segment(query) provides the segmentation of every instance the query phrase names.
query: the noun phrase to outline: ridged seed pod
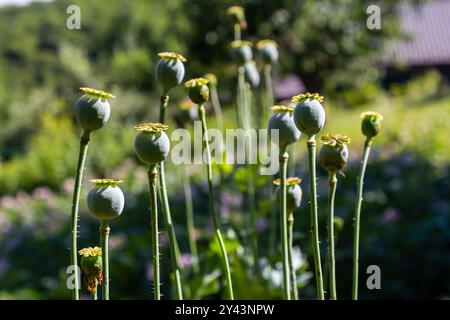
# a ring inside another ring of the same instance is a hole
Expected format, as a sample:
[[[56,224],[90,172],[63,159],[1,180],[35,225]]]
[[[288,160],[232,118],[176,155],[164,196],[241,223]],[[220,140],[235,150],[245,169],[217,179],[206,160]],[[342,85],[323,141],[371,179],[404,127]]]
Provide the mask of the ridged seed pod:
[[[278,129],[279,137],[278,143],[280,150],[284,150],[288,145],[293,143],[300,139],[301,133],[296,126],[294,120],[292,113],[293,113],[294,109],[290,107],[284,106],[273,106],[271,110],[275,113],[270,117],[268,125],[268,133],[271,138],[271,129]],[[271,141],[274,143],[276,141]]]
[[[101,221],[106,221],[117,218],[123,212],[125,201],[123,192],[117,185],[123,182],[121,180],[107,179],[94,179],[90,181],[95,184],[95,187],[88,192],[87,199],[88,207],[92,215]]]
[[[301,183],[301,179],[297,177],[290,177],[286,179],[286,185],[287,195],[286,193],[287,201],[287,212],[289,213],[300,207],[302,198],[302,190],[299,184]],[[274,184],[278,186],[276,189],[276,198],[278,205],[280,202],[280,179],[275,179]]]
[[[157,164],[163,161],[167,156],[170,150],[170,143],[169,139],[164,131],[167,130],[168,126],[158,123],[144,123],[135,126],[135,129],[139,132],[135,139],[134,146],[136,152],[140,159],[144,162],[148,164]]]
[[[309,136],[315,135],[323,129],[325,122],[325,112],[323,107],[320,103],[323,101],[323,97],[316,93],[314,94],[307,93],[305,94],[301,94],[292,98],[292,102],[297,103],[294,113],[294,119],[297,126],[301,132]]]
[[[107,99],[115,97],[112,94],[99,90],[88,88],[79,88],[84,94],[76,101],[75,117],[78,124],[82,127],[85,132],[89,133],[102,127],[106,124],[110,116],[110,105]]]
[[[185,68],[183,62],[188,61],[182,55],[172,52],[163,52],[158,54],[161,58],[156,65],[156,74],[157,80],[160,85],[162,89],[163,93],[167,94],[170,89],[182,83],[185,73]]]
[[[365,136],[369,139],[370,139],[377,135],[379,132],[381,125],[381,121],[383,120],[383,116],[380,114],[376,112],[370,111],[366,111],[368,112],[364,112],[361,114],[362,122],[362,131]]]
[[[208,101],[209,97],[209,93],[208,80],[204,78],[197,78],[189,80],[185,83],[185,86],[188,90],[188,94],[191,101],[199,105],[201,105]]]
[[[336,134],[338,135],[326,135],[321,138],[323,144],[320,150],[319,155],[319,162],[322,167],[330,173],[334,173],[340,171],[344,167],[348,160],[348,156],[349,154],[347,144],[350,143],[350,138],[344,135]]]
[[[80,250],[79,253],[81,256],[80,266],[82,273],[82,278],[88,292],[93,293],[97,292],[97,286],[102,283],[102,269],[103,271],[102,262],[102,252],[100,247],[88,247]]]

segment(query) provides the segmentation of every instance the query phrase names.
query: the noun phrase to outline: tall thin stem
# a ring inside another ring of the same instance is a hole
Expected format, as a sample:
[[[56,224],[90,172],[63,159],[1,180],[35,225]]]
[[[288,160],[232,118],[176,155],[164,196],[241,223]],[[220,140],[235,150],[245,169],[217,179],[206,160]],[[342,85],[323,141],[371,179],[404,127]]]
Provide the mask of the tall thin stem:
[[[109,260],[108,245],[108,241],[110,230],[109,224],[108,220],[101,220],[100,233],[102,252],[102,263],[103,267],[102,278],[103,276],[102,283],[102,300],[109,300]]]
[[[225,274],[227,285],[227,298],[234,301],[234,296],[232,284],[231,273],[227,254],[225,245],[221,233],[219,219],[215,210],[213,189],[212,178],[212,168],[211,153],[209,145],[209,141],[208,132],[206,121],[205,110],[203,105],[199,105],[199,110],[200,118],[202,123],[203,137],[203,145],[205,149],[207,157],[207,176],[208,180],[209,200],[209,209],[212,216],[216,237],[218,241],[221,252],[221,256],[223,271]]]
[[[193,267],[194,273],[198,274],[200,272],[198,251],[197,246],[196,237],[196,233],[194,221],[194,217],[192,196],[190,178],[189,173],[186,166],[181,166],[184,168],[184,172],[181,174],[183,178],[183,183],[185,199],[186,211],[186,215],[188,235],[190,251],[192,256],[193,262]]]
[[[77,252],[77,244],[78,222],[79,201],[80,197],[82,183],[83,173],[90,137],[89,132],[84,132],[80,140],[79,156],[75,181],[73,197],[72,203],[71,220],[70,246],[71,264],[73,268],[75,277],[75,284],[72,290],[72,300],[79,300],[79,292],[80,286],[79,281],[80,277],[78,265]]]
[[[236,120],[239,128],[244,128],[244,119],[245,91],[245,70],[243,66],[239,66],[238,71],[237,95],[236,106]]]
[[[97,290],[96,290],[92,292],[91,293],[91,299],[94,300],[98,300],[97,294]]]
[[[355,212],[354,221],[353,256],[353,273],[352,292],[352,296],[353,300],[358,300],[358,287],[359,265],[359,248],[360,226],[360,218],[361,208],[363,197],[363,183],[368,159],[371,147],[371,139],[366,139],[364,146],[363,156],[358,179],[357,186],[357,196]]]
[[[279,160],[280,166],[280,188],[281,196],[280,209],[281,217],[280,221],[281,231],[282,254],[283,266],[283,286],[284,298],[287,300],[291,300],[290,278],[289,265],[288,241],[287,218],[287,190],[286,185],[287,167],[288,157],[289,159],[288,152],[284,151],[280,156]]]
[[[323,279],[321,263],[320,248],[319,243],[318,220],[317,198],[316,181],[316,145],[315,134],[309,137],[307,142],[309,163],[310,189],[310,193],[311,201],[310,199],[311,215],[311,225],[312,245],[314,260],[316,282],[317,298],[320,300],[324,300]]]
[[[177,241],[171,215],[165,178],[165,173],[164,162],[161,162],[159,165],[161,196],[162,208],[165,225],[166,225],[169,237],[170,256],[171,258],[173,279],[175,280],[176,294],[178,300],[182,300],[183,298],[181,279],[180,270],[181,261],[179,254]],[[164,93],[161,97],[160,104],[160,109],[159,122],[163,124],[165,120],[165,111],[167,107],[169,99],[169,96]]]
[[[224,128],[223,114],[216,86],[212,85],[211,86],[210,90],[211,96],[211,103],[213,107],[217,125],[219,130],[223,132]]]
[[[247,164],[248,179],[247,180],[247,192],[249,215],[249,222],[250,224],[248,228],[250,238],[252,255],[253,257],[253,265],[255,273],[259,272],[258,271],[258,243],[256,225],[256,220],[257,218],[256,213],[257,207],[255,199],[254,175],[251,164]],[[252,128],[252,123],[250,110],[252,98],[252,94],[250,86],[247,82],[245,85],[245,91],[244,98],[245,104],[243,105],[244,117],[244,129],[246,130]],[[250,160],[250,155],[253,149],[252,141],[251,137],[246,136],[247,141],[246,146],[246,158]]]
[[[156,181],[158,176],[156,165],[149,165],[148,172],[148,176],[150,196],[151,225],[152,245],[153,269],[154,295],[154,300],[160,300],[160,276],[159,253],[159,240],[158,221],[157,198]]]
[[[267,106],[263,110],[263,114],[264,118],[268,118],[267,117],[270,112],[270,109],[273,105],[274,101],[273,88],[271,76],[271,70],[272,68],[270,64],[265,64],[264,67],[264,76],[265,90],[265,94]]]
[[[328,265],[330,293],[329,300],[337,300],[336,287],[335,261],[335,248],[334,225],[334,202],[337,184],[336,172],[329,172],[329,185],[328,208]]]
[[[293,213],[291,212],[288,217],[288,222],[287,220],[288,226],[288,258],[289,262],[290,276],[292,295],[293,300],[298,300],[298,291],[297,287],[296,274],[293,262],[293,228],[294,220]]]
[[[239,23],[235,23],[234,26],[234,40],[241,40],[241,27]]]

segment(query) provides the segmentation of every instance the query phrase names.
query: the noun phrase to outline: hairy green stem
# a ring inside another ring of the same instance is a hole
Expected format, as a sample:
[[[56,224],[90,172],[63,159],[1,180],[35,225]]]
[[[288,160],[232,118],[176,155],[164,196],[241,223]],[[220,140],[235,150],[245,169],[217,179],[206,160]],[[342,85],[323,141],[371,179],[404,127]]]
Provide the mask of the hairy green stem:
[[[178,245],[175,233],[175,229],[172,220],[169,203],[167,189],[165,179],[165,173],[164,162],[159,163],[159,177],[160,181],[162,210],[163,214],[164,222],[168,231],[171,262],[172,264],[172,275],[175,282],[176,296],[178,300],[182,300],[183,298],[181,279],[180,271],[181,261],[178,248]],[[160,105],[160,109],[159,122],[164,125],[165,119],[165,113],[169,100],[169,96],[164,93],[161,97]]]
[[[310,191],[311,224],[312,246],[313,253],[316,281],[317,298],[324,301],[323,279],[321,263],[320,248],[319,242],[318,219],[317,199],[316,180],[316,145],[315,134],[309,137],[307,143],[309,163]]]
[[[79,300],[79,292],[80,286],[79,281],[80,277],[78,265],[77,239],[78,227],[78,220],[79,202],[81,190],[83,174],[84,167],[87,153],[90,136],[89,132],[84,132],[80,140],[79,156],[75,181],[73,197],[72,203],[71,220],[70,247],[71,262],[71,266],[73,267],[75,279],[74,287],[72,290],[72,300]]]
[[[355,212],[354,221],[353,253],[353,270],[352,293],[352,299],[357,301],[358,297],[358,287],[359,265],[359,248],[360,226],[360,218],[361,208],[363,197],[363,187],[364,177],[367,165],[369,155],[371,147],[371,139],[366,139],[364,146],[363,156],[358,179],[357,186],[357,196]]]
[[[211,153],[209,145],[209,139],[204,106],[199,104],[199,110],[200,118],[202,123],[203,137],[203,144],[206,152],[207,158],[207,177],[208,181],[209,201],[209,209],[212,216],[216,237],[218,241],[221,252],[221,257],[223,269],[226,278],[227,286],[227,298],[234,301],[234,296],[232,284],[231,273],[227,254],[225,245],[221,233],[219,219],[215,210],[213,189],[212,178],[212,166]]]
[[[291,212],[288,217],[287,224],[288,222],[288,257],[290,273],[290,277],[292,294],[292,299],[294,300],[298,300],[298,291],[297,287],[296,274],[293,262],[293,227],[294,221],[293,212]]]
[[[192,196],[190,178],[189,173],[186,166],[182,166],[184,170],[183,174],[182,172],[184,190],[186,210],[186,216],[188,235],[190,251],[192,256],[193,262],[193,267],[194,273],[198,274],[200,272],[199,259],[196,238],[196,233],[194,221],[194,216]]]
[[[335,247],[334,224],[334,206],[335,196],[337,184],[336,172],[330,172],[329,177],[329,185],[328,208],[328,261],[329,283],[329,289],[330,287],[329,298],[331,300],[337,300],[336,287],[335,261]]]
[[[102,282],[102,300],[109,300],[109,263],[108,242],[110,229],[108,220],[101,220],[100,233],[102,253],[102,264],[103,268],[102,277],[103,277]]]
[[[159,253],[159,238],[158,221],[157,198],[157,192],[156,188],[157,174],[158,176],[156,165],[149,165],[148,172],[148,176],[150,196],[151,225],[152,245],[153,269],[154,293],[154,300],[160,300],[161,295],[160,292],[160,276]]]
[[[284,151],[280,156],[279,160],[280,166],[280,190],[281,196],[280,209],[281,217],[280,221],[281,231],[282,255],[283,265],[283,285],[284,299],[291,300],[290,278],[289,265],[288,248],[287,211],[287,190],[286,185],[287,167],[288,157],[289,159],[288,152]]]

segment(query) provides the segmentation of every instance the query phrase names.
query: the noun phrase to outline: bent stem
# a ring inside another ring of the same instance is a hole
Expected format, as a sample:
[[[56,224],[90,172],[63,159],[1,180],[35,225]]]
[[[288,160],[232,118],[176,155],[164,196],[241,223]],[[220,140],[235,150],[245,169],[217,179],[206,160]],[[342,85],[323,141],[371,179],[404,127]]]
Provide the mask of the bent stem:
[[[196,238],[196,234],[194,220],[193,205],[191,187],[190,179],[188,171],[186,166],[183,166],[184,170],[182,175],[183,179],[184,193],[185,197],[186,213],[187,226],[189,242],[190,251],[193,259],[193,267],[194,273],[198,274],[200,272],[198,251],[197,247]]]
[[[109,264],[108,245],[108,241],[110,230],[109,224],[108,220],[101,220],[100,232],[102,252],[102,264],[103,268],[102,277],[103,277],[102,282],[102,300],[109,300]]]
[[[362,162],[358,179],[357,184],[357,196],[355,212],[354,221],[354,227],[353,250],[353,270],[352,293],[352,299],[357,301],[358,297],[358,287],[359,265],[359,246],[360,224],[360,216],[361,208],[363,197],[363,184],[368,158],[370,152],[371,144],[371,139],[367,139],[365,142],[364,147]]]
[[[159,163],[159,171],[160,187],[162,207],[163,216],[165,225],[166,225],[169,237],[169,242],[171,262],[173,270],[172,269],[173,278],[175,282],[176,291],[176,295],[178,300],[182,300],[183,298],[181,279],[180,270],[181,261],[178,249],[178,245],[172,220],[169,203],[167,189],[165,179],[165,173],[164,162]],[[159,122],[164,125],[165,119],[165,111],[168,105],[169,97],[166,93],[163,93],[161,97],[160,104],[160,109]]]
[[[298,300],[298,292],[297,287],[296,274],[293,262],[293,229],[294,219],[292,211],[289,215],[287,222],[288,224],[288,257],[290,273],[291,288],[292,292],[292,296],[293,300]]]
[[[84,167],[87,153],[90,136],[89,132],[84,132],[80,139],[79,156],[75,181],[73,197],[72,203],[71,220],[70,246],[71,264],[73,268],[75,277],[75,283],[74,287],[72,291],[72,300],[79,300],[79,291],[80,287],[79,280],[80,276],[79,272],[77,256],[77,243],[78,221],[79,202],[81,190],[83,174]]]
[[[311,135],[307,141],[308,155],[309,161],[310,193],[311,201],[310,199],[311,217],[311,224],[312,246],[314,259],[316,282],[317,298],[324,301],[323,280],[321,263],[320,248],[319,243],[318,220],[317,200],[316,179],[316,144],[315,135]]]
[[[203,137],[203,144],[206,152],[207,158],[207,177],[208,181],[209,201],[209,209],[212,216],[216,237],[218,241],[221,252],[221,256],[223,271],[225,274],[227,285],[227,298],[234,301],[234,296],[231,277],[231,273],[227,254],[225,245],[222,236],[220,228],[219,218],[218,218],[215,210],[212,180],[212,169],[211,154],[209,144],[209,140],[206,121],[205,110],[203,105],[199,105],[199,110],[200,118],[202,123]]]
[[[286,181],[287,171],[288,153],[284,150],[279,159],[280,165],[280,186],[281,198],[280,207],[281,217],[280,222],[281,230],[283,270],[283,284],[284,298],[287,300],[291,300],[291,293],[289,277],[290,277],[289,268],[288,246],[287,215],[287,194]]]
[[[330,296],[330,300],[337,300],[336,287],[335,262],[335,248],[334,225],[334,202],[337,184],[336,172],[329,172],[329,185],[328,208],[328,268],[329,276]]]
[[[157,170],[156,165],[150,164],[148,170],[148,174],[150,197],[151,225],[152,241],[153,272],[154,284],[154,300],[160,300],[160,277],[159,254],[159,239],[158,222],[157,199],[156,181],[157,179]]]

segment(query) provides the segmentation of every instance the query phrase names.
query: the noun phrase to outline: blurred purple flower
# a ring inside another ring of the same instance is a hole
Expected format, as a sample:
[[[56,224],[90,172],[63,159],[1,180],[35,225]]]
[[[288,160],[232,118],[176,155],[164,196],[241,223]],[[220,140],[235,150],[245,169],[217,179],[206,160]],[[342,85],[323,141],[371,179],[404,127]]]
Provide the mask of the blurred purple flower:
[[[397,221],[400,217],[400,215],[396,209],[392,208],[386,208],[382,214],[380,219],[380,223],[383,224],[388,224]]]

